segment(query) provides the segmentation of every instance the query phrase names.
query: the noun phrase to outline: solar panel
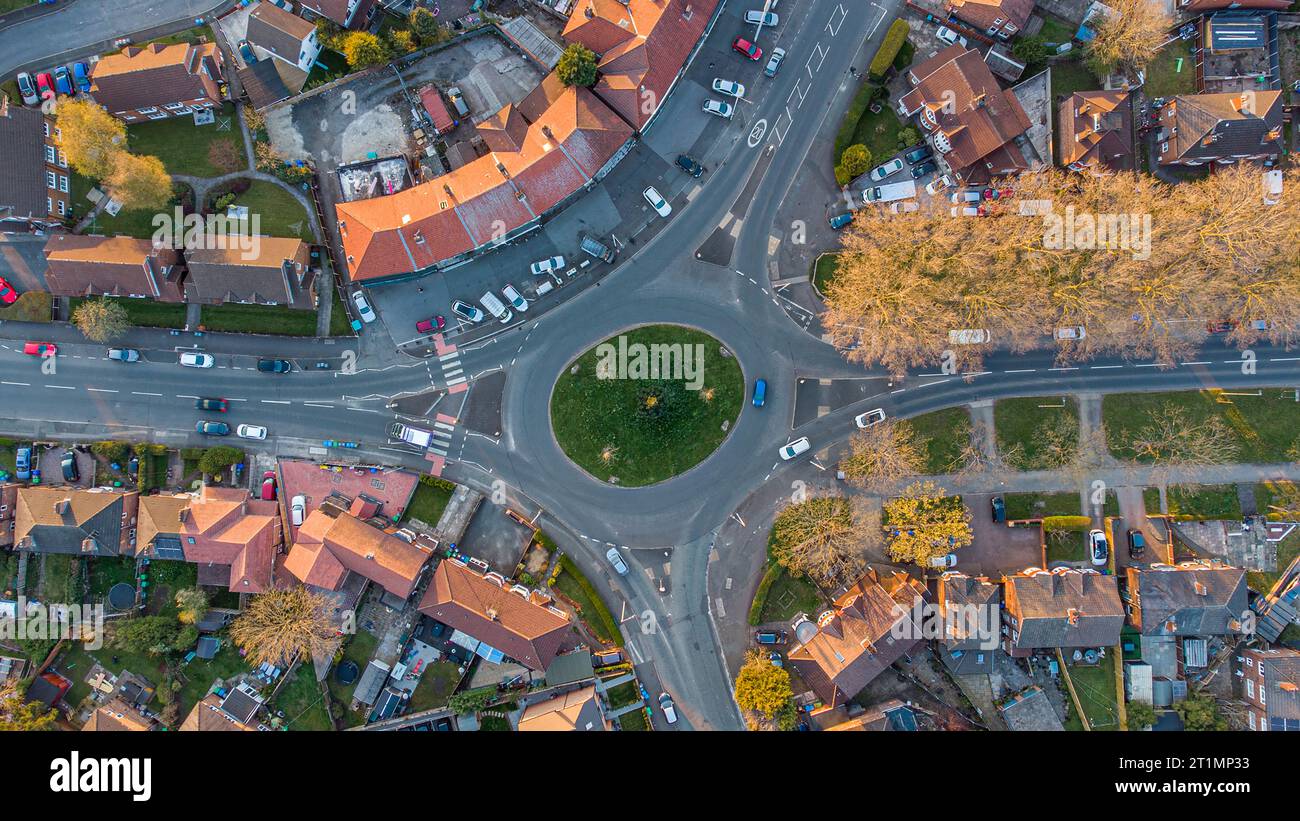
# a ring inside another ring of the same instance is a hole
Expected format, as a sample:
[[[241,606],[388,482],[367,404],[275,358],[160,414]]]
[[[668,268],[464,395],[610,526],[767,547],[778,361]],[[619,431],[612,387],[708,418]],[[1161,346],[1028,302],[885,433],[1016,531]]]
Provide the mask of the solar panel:
[[[154,540],[154,556],[159,559],[184,561],[185,557],[183,548],[179,539],[166,537],[156,537]]]

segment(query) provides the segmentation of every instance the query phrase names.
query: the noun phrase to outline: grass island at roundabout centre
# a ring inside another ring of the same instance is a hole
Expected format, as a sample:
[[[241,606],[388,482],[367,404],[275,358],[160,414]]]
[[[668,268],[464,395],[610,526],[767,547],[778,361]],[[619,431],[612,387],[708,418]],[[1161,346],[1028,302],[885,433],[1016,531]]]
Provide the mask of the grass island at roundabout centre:
[[[577,359],[559,376],[551,397],[551,423],[558,444],[570,459],[597,479],[626,487],[640,487],[665,481],[699,464],[717,449],[734,426],[747,392],[742,371],[730,351],[723,355],[721,342],[705,333],[677,325],[650,325],[629,330],[594,346]]]

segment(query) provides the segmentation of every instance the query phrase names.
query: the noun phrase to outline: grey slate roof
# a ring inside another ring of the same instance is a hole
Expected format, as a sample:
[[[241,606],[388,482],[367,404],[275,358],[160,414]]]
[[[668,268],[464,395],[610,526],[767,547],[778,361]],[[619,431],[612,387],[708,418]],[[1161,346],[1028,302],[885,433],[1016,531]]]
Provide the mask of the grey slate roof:
[[[1282,152],[1282,92],[1268,90],[1252,92],[1247,98],[1253,111],[1241,112],[1239,107],[1242,94],[1234,92],[1177,96],[1161,111],[1161,121],[1169,143],[1169,151],[1161,156],[1161,162],[1196,161],[1205,162],[1214,159],[1265,154],[1278,155]],[[1275,132],[1273,139],[1264,139]],[[1176,126],[1177,134],[1171,132]]]
[[[1128,596],[1136,599],[1140,615],[1140,630],[1145,635],[1156,634],[1182,636],[1220,636],[1240,631],[1232,626],[1248,607],[1248,597],[1245,571],[1237,568],[1201,566],[1166,570],[1150,570],[1128,569]]]
[[[0,157],[4,158],[0,166],[0,217],[43,218],[48,216],[45,160],[43,114],[39,109],[30,109],[8,103],[0,105]]]
[[[1066,573],[1010,577],[1006,582],[1007,612],[1018,619],[1019,638],[1015,645],[1020,649],[1071,647],[1098,647],[1116,645],[1125,619],[1125,613],[1115,577],[1072,570]]]
[[[1064,727],[1046,695],[1038,686],[1032,686],[1014,697],[1000,708],[1004,720],[1011,731],[1063,731]]]
[[[1264,676],[1267,688],[1266,707],[1269,720],[1280,719],[1287,721],[1300,721],[1300,656],[1289,654],[1273,658],[1259,659],[1259,666],[1264,669]]]

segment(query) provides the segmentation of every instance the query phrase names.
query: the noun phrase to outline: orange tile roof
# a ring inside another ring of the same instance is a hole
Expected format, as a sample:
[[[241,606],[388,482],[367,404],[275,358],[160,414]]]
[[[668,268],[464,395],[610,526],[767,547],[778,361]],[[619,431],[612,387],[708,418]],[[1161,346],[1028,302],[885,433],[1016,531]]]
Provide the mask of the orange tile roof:
[[[349,570],[379,584],[392,594],[404,598],[410,595],[422,568],[430,557],[429,553],[343,512],[332,518],[321,509],[313,511],[298,533],[284,567],[305,583],[330,589],[337,587]]]

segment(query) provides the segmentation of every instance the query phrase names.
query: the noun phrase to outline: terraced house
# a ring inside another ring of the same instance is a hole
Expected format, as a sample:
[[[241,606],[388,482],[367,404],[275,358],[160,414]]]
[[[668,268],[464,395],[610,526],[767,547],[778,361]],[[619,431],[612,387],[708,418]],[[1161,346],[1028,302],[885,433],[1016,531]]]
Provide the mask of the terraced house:
[[[215,43],[165,45],[155,43],[142,47],[127,47],[120,52],[103,57],[92,67],[90,96],[110,113],[128,123],[188,115],[195,110],[219,107],[227,97],[222,73],[223,56]]]
[[[0,95],[0,145],[5,161],[0,167],[0,225],[27,230],[41,229],[61,224],[70,211],[70,181],[67,158],[58,143],[58,132],[51,119],[38,109],[22,107],[11,103],[6,95]]]
[[[179,252],[170,248],[154,246],[150,240],[117,236],[113,237],[56,233],[47,238],[43,253],[47,262],[46,283],[49,292],[55,295],[73,297],[103,296],[148,298],[166,302],[181,302],[184,298],[185,268]]]
[[[1118,643],[1125,616],[1115,577],[1071,568],[1059,568],[1049,572],[1040,569],[1005,579],[1003,620],[1008,629],[1003,639],[1004,649],[1014,657],[1025,657],[1037,651],[1058,648],[1089,648],[1112,647]]]

